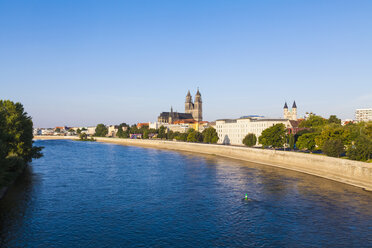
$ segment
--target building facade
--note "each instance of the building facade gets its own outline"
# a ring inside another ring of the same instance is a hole
[[[365,109],[356,109],[355,116],[357,122],[361,122],[363,121],[365,122],[372,121],[372,108],[367,108]]]
[[[252,133],[256,135],[257,139],[261,135],[262,131],[277,124],[284,124],[287,128],[291,128],[291,122],[287,119],[275,119],[253,118],[242,118],[238,119],[229,119],[217,120],[215,126],[219,138],[218,143],[223,144],[239,145],[243,145],[242,141],[247,134]]]

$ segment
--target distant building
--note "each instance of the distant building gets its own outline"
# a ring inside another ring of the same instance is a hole
[[[116,137],[116,135],[119,129],[119,126],[117,125],[111,125],[107,127],[108,130],[108,134],[105,136],[112,137]]]
[[[354,120],[350,119],[344,119],[346,120],[342,120],[341,123],[342,126],[352,123],[354,123]]]
[[[367,108],[365,109],[356,109],[355,116],[357,122],[361,122],[363,121],[365,122],[372,121],[372,108]]]
[[[280,123],[284,124],[286,128],[292,128],[290,120],[286,119],[274,119],[252,118],[241,118],[237,119],[224,119],[216,121],[216,130],[219,138],[218,143],[222,144],[243,145],[242,141],[247,134],[252,133],[256,135],[257,139],[261,135],[262,131],[268,128]]]
[[[85,131],[81,131],[84,132],[88,135],[93,136],[95,133],[96,126],[92,126],[90,127],[86,127],[87,130]]]
[[[189,90],[186,97],[185,106],[185,113],[174,112],[172,107],[170,112],[163,112],[159,115],[158,120],[158,122],[163,123],[167,123],[172,124],[177,121],[184,120],[190,120],[190,119],[198,122],[203,120],[202,119],[202,102],[201,95],[198,88],[196,95],[195,96],[195,100],[193,103],[192,98],[192,97]]]
[[[290,109],[289,111],[286,101],[283,109],[283,118],[286,119],[293,120],[297,120],[297,108],[296,103],[294,100],[292,107],[291,111]]]
[[[41,132],[42,135],[53,135],[54,133],[54,129],[50,128],[46,129],[42,129]]]
[[[42,135],[42,130],[39,128],[34,128],[33,131],[33,135],[35,136]]]

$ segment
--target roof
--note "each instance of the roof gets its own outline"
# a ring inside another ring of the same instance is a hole
[[[288,109],[287,103],[285,101],[284,109]]]
[[[192,114],[190,113],[183,113],[173,112],[172,114],[174,118],[183,119],[193,119]],[[167,117],[171,116],[171,113],[170,112],[162,112],[160,115],[160,117],[169,118]]]
[[[193,119],[184,119],[176,121],[175,120],[174,124],[181,124],[189,123],[193,123],[197,122]]]
[[[292,107],[293,108],[297,108],[296,103],[294,100]]]
[[[293,128],[299,127],[299,123],[302,121],[294,120],[289,120],[290,123]]]

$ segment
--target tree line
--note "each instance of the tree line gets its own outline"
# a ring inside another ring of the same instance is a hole
[[[0,100],[0,187],[8,184],[14,180],[24,169],[27,163],[32,161],[33,158],[40,158],[42,155],[41,151],[42,147],[33,146],[33,123],[31,117],[27,115],[22,104],[20,103],[15,103],[9,100]]]
[[[218,140],[218,136],[216,130],[212,127],[207,128],[203,132],[199,132],[193,129],[188,129],[187,133],[176,132],[169,130],[165,127],[161,126],[157,129],[151,129],[147,126],[143,126],[139,128],[135,124],[131,126],[125,123],[123,123],[118,126],[118,130],[116,136],[120,138],[130,138],[130,134],[141,134],[142,139],[147,139],[155,137],[158,139],[173,140],[183,141],[187,142],[208,143],[215,144]],[[105,137],[108,133],[107,127],[103,124],[98,124],[95,130],[95,136],[100,137]]]
[[[367,161],[372,159],[372,122],[349,123],[343,126],[340,119],[333,115],[326,119],[320,116],[311,113],[308,118],[302,121],[299,126],[301,130],[294,134],[288,134],[286,127],[282,124],[278,124],[264,130],[258,139],[258,143],[265,147],[280,148],[287,147],[292,150],[299,150],[304,151],[322,153],[328,156],[335,157],[343,157],[354,160],[363,161]],[[257,140],[254,134],[248,134],[243,140],[243,144],[250,146],[256,145]]]

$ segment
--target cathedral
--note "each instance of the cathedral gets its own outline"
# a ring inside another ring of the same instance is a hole
[[[163,112],[159,115],[158,120],[158,122],[165,123],[173,124],[175,122],[184,120],[185,121],[194,122],[198,122],[202,121],[202,102],[201,95],[198,88],[195,98],[194,102],[192,101],[192,97],[190,93],[190,91],[189,90],[186,97],[185,106],[185,113],[173,112],[173,108],[172,107],[170,112]]]
[[[292,107],[291,111],[290,109],[289,111],[286,101],[283,109],[284,113],[283,111],[283,117],[284,119],[293,120],[297,120],[297,108],[296,103],[294,100]]]

